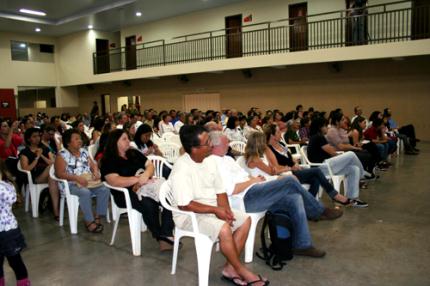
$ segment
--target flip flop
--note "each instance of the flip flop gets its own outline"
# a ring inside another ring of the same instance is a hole
[[[246,284],[241,284],[240,282],[238,283],[236,282],[240,281],[244,283],[247,283],[239,277],[229,277],[225,275],[222,275],[221,279],[233,284],[233,285],[237,285],[241,286],[244,285],[248,285]]]
[[[262,275],[258,275],[259,279],[260,280],[251,281],[253,282],[249,282],[245,285],[250,286],[252,286],[260,282],[262,282],[265,284],[262,284],[266,286],[270,284],[270,281],[269,280],[265,280],[260,276]]]

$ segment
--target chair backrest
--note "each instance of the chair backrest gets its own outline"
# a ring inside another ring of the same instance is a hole
[[[180,146],[182,145],[180,139],[179,135],[176,134],[172,132],[166,132],[168,133],[164,133],[161,138],[162,140],[163,141],[169,143],[174,143],[179,145]]]
[[[104,185],[111,190],[113,190],[117,191],[122,192],[125,198],[126,208],[129,213],[133,210],[129,193],[127,189],[126,188],[118,187],[113,186],[108,184],[107,182],[103,182]]]
[[[157,145],[159,145],[165,142],[164,141],[160,136],[158,136],[154,131],[151,137],[151,141]]]
[[[50,178],[58,183],[59,189],[63,191],[65,196],[67,197],[71,195],[70,192],[69,185],[67,180],[58,178],[55,174],[55,168],[52,164],[49,170],[49,174]]]
[[[97,150],[97,145],[95,144],[90,145],[88,146],[88,150],[90,158],[94,160]]]
[[[307,155],[307,146],[305,145],[306,146],[302,146],[300,150],[301,151],[301,155],[304,160],[303,164],[305,164],[310,165],[311,163],[308,158]]]
[[[19,171],[26,174],[27,176],[28,181],[29,185],[34,185],[31,174],[31,172],[27,170],[22,169],[21,163],[18,159],[17,166],[18,171]]]
[[[180,154],[180,149],[181,147],[177,144],[169,142],[165,142],[163,143],[162,143],[158,146],[160,150],[163,154],[165,158],[166,158],[168,162],[173,163],[177,160]]]
[[[229,144],[230,147],[234,150],[238,152],[243,153],[245,152],[246,143],[245,143],[241,141],[231,141]]]
[[[249,168],[247,166],[246,161],[244,156],[241,156],[237,157],[236,161],[239,166],[247,172],[249,173]]]
[[[148,158],[153,163],[154,167],[154,176],[158,178],[162,178],[163,176],[163,167],[166,166],[171,169],[174,167],[164,158],[159,156],[153,155],[149,155]]]

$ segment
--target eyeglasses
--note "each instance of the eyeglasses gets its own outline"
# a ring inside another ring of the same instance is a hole
[[[196,148],[205,147],[210,147],[212,145],[210,140],[206,140],[208,141],[204,144],[200,144],[202,145],[195,146]]]

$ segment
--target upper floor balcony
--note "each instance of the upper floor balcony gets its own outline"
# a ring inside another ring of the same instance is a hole
[[[179,36],[169,40],[161,40],[137,44],[133,40],[127,41],[125,47],[97,52],[93,53],[93,68],[94,74],[98,74],[160,66],[235,58],[295,52],[300,51],[380,44],[430,38],[430,3],[418,6],[412,1],[398,1],[386,4],[358,7],[349,9],[303,16],[299,13],[293,17],[270,22],[266,22],[247,25],[235,25],[222,29],[193,34]]]

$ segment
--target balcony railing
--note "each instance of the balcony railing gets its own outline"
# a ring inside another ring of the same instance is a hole
[[[380,5],[368,6],[361,9],[349,9],[275,21],[253,24],[230,29],[224,29],[175,37],[168,43],[164,40],[123,47],[93,54],[94,74],[150,67],[231,58],[319,49],[360,45],[365,45],[430,38],[430,5],[416,6],[410,1],[399,1]]]

